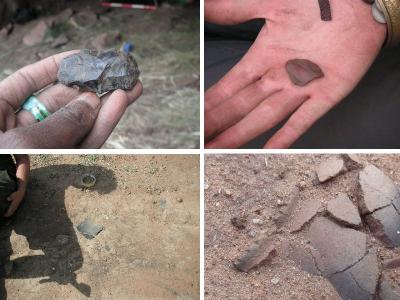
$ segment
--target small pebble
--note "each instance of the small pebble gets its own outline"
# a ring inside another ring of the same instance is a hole
[[[283,206],[286,204],[280,199],[277,200],[277,205],[279,206]]]
[[[280,281],[281,280],[277,277],[274,277],[271,281],[272,284],[277,285]]]
[[[253,218],[252,223],[258,225],[262,225],[263,223],[264,222],[260,219],[254,219]]]
[[[301,181],[300,180],[299,185],[300,190],[304,190],[306,186],[307,185],[305,181]]]
[[[224,190],[224,195],[227,197],[231,197],[232,196],[232,192],[229,190]]]

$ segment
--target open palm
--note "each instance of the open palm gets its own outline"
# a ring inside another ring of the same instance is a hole
[[[287,123],[265,144],[266,148],[287,148],[292,144],[315,122],[350,93],[369,68],[380,50],[385,39],[386,27],[376,22],[371,16],[371,7],[360,0],[330,0],[333,20],[328,22],[321,21],[318,0],[208,0],[205,5],[205,14],[208,21],[220,24],[235,24],[262,17],[266,22],[253,45],[239,63],[235,66],[218,82],[205,93],[205,135],[208,148],[237,148],[288,118]],[[285,68],[286,61],[297,58],[307,59],[319,65],[325,74],[323,78],[314,81],[303,87],[295,86],[290,80]]]

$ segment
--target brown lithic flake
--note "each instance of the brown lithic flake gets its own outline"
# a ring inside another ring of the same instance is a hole
[[[321,19],[324,21],[330,21],[332,20],[331,9],[329,0],[318,0],[320,8],[321,15]]]
[[[256,267],[265,261],[270,259],[277,254],[275,242],[269,238],[263,238],[258,240],[251,245],[240,257],[235,260],[234,265],[239,271],[243,272],[247,272],[253,268]]]
[[[316,79],[324,77],[324,73],[318,65],[306,59],[295,59],[289,60],[286,64],[286,70],[293,84],[300,86],[305,86],[310,82]]]

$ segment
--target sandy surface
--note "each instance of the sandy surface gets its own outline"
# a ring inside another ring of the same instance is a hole
[[[11,223],[0,228],[1,253],[3,261],[8,251],[14,264],[11,275],[0,283],[1,299],[87,299],[89,295],[93,299],[199,299],[199,161],[197,156],[33,156],[33,169],[27,196],[23,205]],[[87,239],[75,228],[88,217],[95,224],[104,225],[104,230],[92,240]],[[80,176],[87,172],[95,174],[97,182],[93,189],[80,189]],[[67,236],[67,242],[63,241],[63,236]]]
[[[278,229],[276,223],[278,218],[285,215],[288,203],[295,190],[301,183],[300,199],[313,199],[325,203],[336,196],[340,192],[346,192],[353,201],[357,201],[358,181],[358,170],[349,171],[324,184],[318,184],[315,171],[320,162],[330,157],[339,157],[334,155],[207,155],[205,167],[205,257],[205,289],[206,299],[341,299],[329,281],[319,276],[313,276],[303,271],[292,261],[279,254],[270,261],[246,273],[241,273],[234,268],[233,261],[256,239],[267,236],[280,240],[307,242],[302,231],[292,234],[284,228]],[[400,156],[392,155],[361,155],[362,159],[377,166],[396,182],[400,182]],[[373,237],[364,225],[360,230],[368,234],[367,243],[369,248],[376,250],[380,259],[391,258],[399,255],[399,250],[387,248]],[[231,224],[231,219],[236,216],[245,217],[247,221],[244,229],[239,229]],[[398,285],[400,281],[398,268],[384,273]],[[258,220],[255,225],[253,220]]]

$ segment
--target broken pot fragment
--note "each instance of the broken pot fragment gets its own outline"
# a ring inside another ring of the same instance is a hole
[[[343,299],[362,300],[373,300],[375,297],[380,271],[379,273],[379,268],[376,253],[373,250],[363,257],[364,258],[350,268],[342,272],[337,273],[328,278],[329,280],[342,297]]]
[[[345,167],[344,161],[341,159],[337,159],[333,158],[322,162],[318,167],[316,171],[319,182],[323,183],[335,177],[340,174],[346,170]]]
[[[291,233],[296,232],[302,229],[306,223],[308,223],[318,212],[321,206],[321,202],[317,199],[309,198],[310,199],[306,199],[300,203],[300,208],[296,211],[293,214],[288,222],[288,226]]]
[[[395,247],[400,246],[400,236],[399,232],[400,228],[400,216],[399,212],[400,204],[400,191],[396,184],[378,168],[372,165],[369,165],[360,172],[359,179],[362,195],[360,203],[362,211],[365,216],[368,226],[375,237],[382,241],[389,247]]]
[[[129,90],[134,87],[138,80],[140,72],[136,62],[131,56],[119,51],[111,50],[100,52],[93,50],[82,50],[81,52],[67,57],[61,62],[58,74],[58,80],[63,84],[69,86],[77,86],[83,91],[87,91],[94,92],[98,94],[103,94],[110,91],[118,89]]]
[[[356,230],[340,226],[328,219],[323,217],[317,217],[312,223],[309,230],[308,237],[311,246],[321,254],[315,257],[318,268],[322,272],[325,277],[342,271],[352,266],[364,256],[366,251],[366,245],[367,235]]]
[[[371,213],[380,208],[393,204],[396,209],[400,209],[400,196],[399,189],[393,181],[380,170],[376,167],[372,165],[368,165],[360,172],[359,179],[359,183],[361,188],[362,196],[361,209],[364,214]]]
[[[286,70],[293,84],[300,86],[304,86],[316,79],[324,77],[324,73],[318,65],[306,59],[295,59],[289,60],[286,64]]]
[[[366,216],[367,223],[370,229],[374,236],[383,242],[389,247],[396,247],[400,246],[400,236],[399,232],[400,228],[400,216],[397,211],[393,206],[394,205],[390,205],[385,207],[375,211],[375,212]]]
[[[340,193],[337,197],[329,202],[327,208],[328,213],[335,219],[339,222],[344,224],[348,226],[359,226],[362,222],[360,216],[356,207],[352,202],[348,196],[348,195],[344,193]]]

